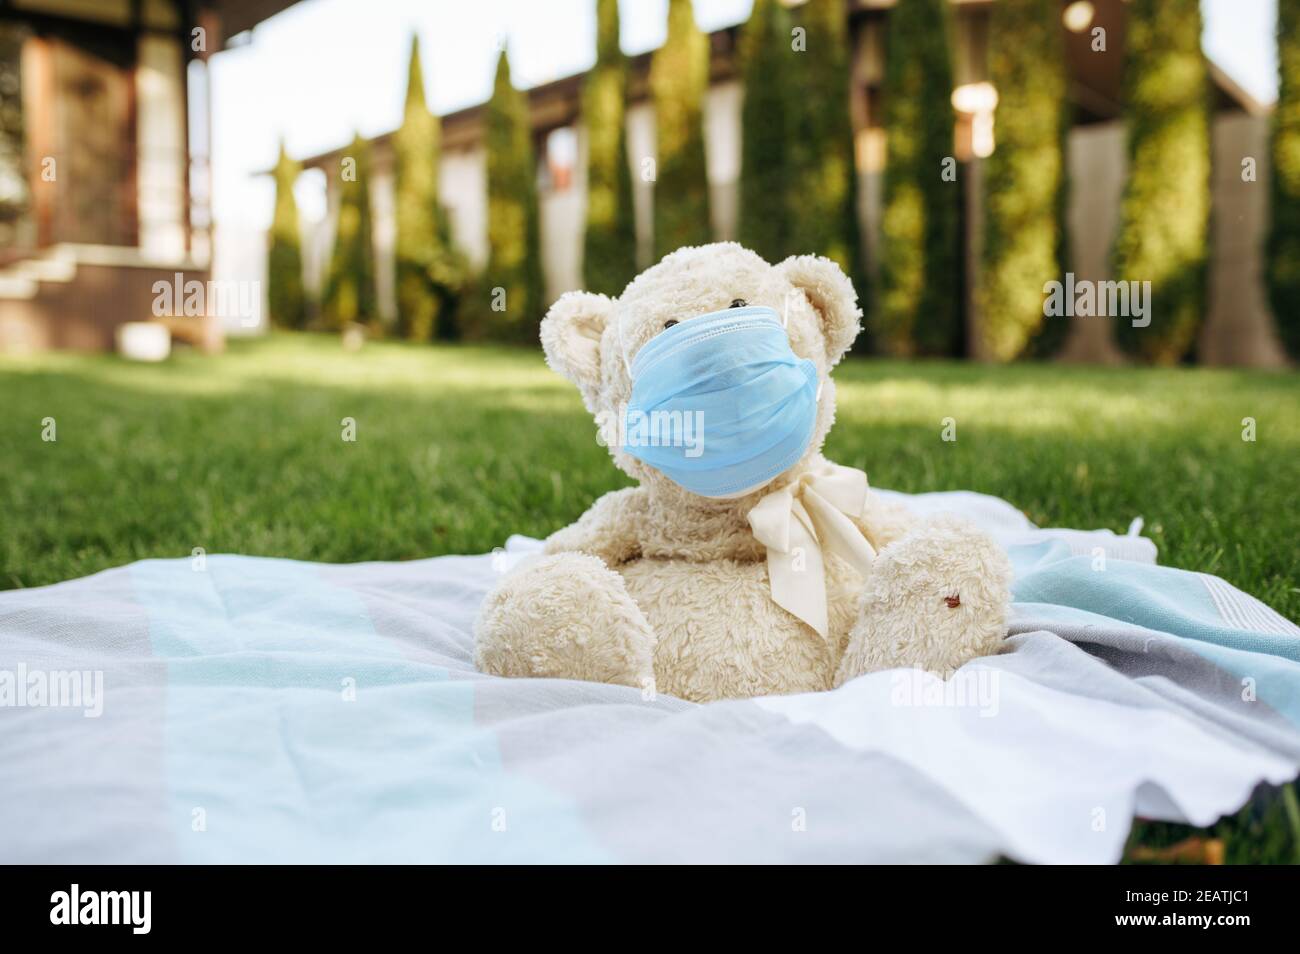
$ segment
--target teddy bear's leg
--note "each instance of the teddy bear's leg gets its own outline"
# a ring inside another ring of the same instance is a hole
[[[644,615],[627,593],[622,577],[594,556],[567,551],[524,564],[504,578],[485,600],[474,627],[476,646],[475,659],[478,670],[496,675],[579,679],[641,687],[653,678],[654,634]]]
[[[946,678],[971,659],[996,652],[1006,634],[1011,565],[1004,551],[973,525],[956,517],[944,516],[924,521],[880,552],[867,577],[857,619],[835,678],[836,686],[866,672],[904,667],[925,669]]]

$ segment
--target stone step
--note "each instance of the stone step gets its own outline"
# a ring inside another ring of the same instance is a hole
[[[0,298],[7,299],[30,299],[35,298],[38,291],[38,281],[28,278],[8,275],[6,270],[0,272]]]

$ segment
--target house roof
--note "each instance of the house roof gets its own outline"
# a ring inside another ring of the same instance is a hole
[[[213,11],[219,16],[224,36],[228,38],[253,28],[259,23],[294,5],[299,0],[201,0],[200,6]]]
[[[0,0],[0,20],[5,20],[53,26],[86,25],[115,37],[147,30],[171,31],[186,23],[186,12],[192,13],[197,23],[214,14],[224,40],[251,29],[261,22],[295,4],[299,0],[192,0],[174,0],[170,3],[145,5],[136,0],[129,4],[122,1],[97,5],[83,1],[75,3],[52,3],[47,0]]]
[[[583,72],[532,87],[526,91],[534,134],[539,135],[575,123],[579,117],[582,85],[587,73]],[[442,148],[452,150],[472,147],[479,141],[485,103],[479,103],[441,116]],[[736,45],[739,39],[740,26],[731,26],[710,33],[711,51],[710,82],[717,83],[733,78],[736,73]],[[649,77],[652,51],[629,57],[629,103],[638,103],[650,98]],[[347,143],[338,148],[302,159],[304,167],[313,168],[333,163],[347,149]],[[394,133],[390,132],[372,137],[371,143],[386,145]]]
[[[1067,32],[1066,61],[1069,78],[1068,95],[1076,110],[1075,121],[1080,124],[1110,120],[1121,115],[1126,0],[1094,0],[1093,25],[1106,29],[1106,51],[1093,51],[1091,30],[1078,33]],[[573,124],[579,117],[583,72],[530,88],[526,92],[535,137],[557,128]],[[480,103],[442,116],[443,147],[450,150],[468,148],[478,143],[485,104]],[[1208,63],[1216,110],[1240,110],[1256,116],[1268,111],[1212,61]],[[735,77],[738,68],[736,60],[741,24],[711,32],[711,82],[716,83]],[[649,98],[649,76],[652,51],[629,57],[629,102],[636,103]],[[847,0],[848,13],[853,30],[869,19],[883,17],[898,0]],[[301,159],[304,167],[315,168],[335,163],[348,146],[344,143],[337,148]],[[949,0],[961,16],[992,6],[996,0]],[[393,132],[373,136],[370,142],[386,146]],[[1068,0],[1059,0],[1063,8]]]

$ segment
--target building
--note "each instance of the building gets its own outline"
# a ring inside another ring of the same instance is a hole
[[[153,284],[182,272],[187,280],[206,281],[214,247],[209,201],[206,59],[294,0],[0,0],[0,351],[110,347],[119,324],[154,317]],[[1215,88],[1213,214],[1208,307],[1199,354],[1208,363],[1271,366],[1285,361],[1272,327],[1262,280],[1262,245],[1268,217],[1268,112],[1212,65]],[[1104,279],[1125,176],[1124,130],[1121,117],[1125,0],[1046,0],[1062,7],[1074,124],[1069,138],[1071,270],[1080,278]],[[578,74],[527,91],[539,164],[543,259],[549,295],[580,286],[585,194],[584,134],[580,114],[582,76]],[[951,0],[955,24],[954,153],[962,163],[968,281],[979,258],[981,154],[996,146],[996,116],[989,103],[986,55],[992,0]],[[893,0],[844,0],[853,48],[851,86],[867,264],[876,259],[884,144],[881,114],[885,29]],[[719,239],[734,235],[743,91],[735,64],[740,26],[712,33],[711,83],[705,114],[713,230]],[[444,116],[441,190],[457,239],[477,266],[486,261],[486,190],[481,105]],[[390,136],[376,139],[372,191],[381,310],[392,316],[394,233]],[[654,153],[654,117],[648,89],[649,53],[630,59],[629,152],[634,164]],[[1103,320],[1075,323],[1064,357],[1084,361],[1120,361]],[[642,264],[649,264],[653,184],[633,175]],[[331,238],[328,221],[304,242],[308,281],[319,280]],[[331,211],[337,207],[339,149],[303,161],[325,173]],[[1238,171],[1245,156],[1257,161],[1256,181],[1244,182]],[[1107,30],[1107,51],[1092,51],[1091,31]],[[193,333],[195,321],[172,322],[174,333]]]
[[[1208,302],[1200,353],[1206,363],[1272,366],[1286,362],[1274,333],[1262,281],[1262,243],[1267,226],[1268,112],[1211,63],[1214,86],[1214,207]],[[1069,139],[1071,269],[1079,279],[1105,280],[1125,174],[1122,80],[1125,21],[1125,0],[1047,0],[1061,5],[1074,124]],[[584,135],[580,116],[581,74],[532,88],[528,93],[539,171],[543,260],[549,297],[580,286],[585,193]],[[954,149],[965,184],[965,229],[969,278],[978,262],[980,222],[979,182],[981,154],[996,146],[996,115],[989,104],[987,54],[990,12],[996,0],[952,0],[955,31]],[[861,217],[869,265],[875,259],[885,147],[881,103],[887,18],[895,0],[846,0],[852,46],[852,109],[861,186]],[[739,26],[711,33],[711,85],[706,102],[705,121],[714,234],[721,240],[734,235],[740,156],[740,117],[743,94],[736,63]],[[477,267],[486,262],[486,188],[481,105],[444,115],[440,196],[453,217],[454,235]],[[372,188],[381,311],[392,316],[393,230],[390,134],[374,139]],[[648,88],[649,53],[630,58],[629,153],[634,166],[654,153],[654,116]],[[1079,320],[1064,351],[1066,360],[1109,362],[1121,360],[1105,321]],[[649,264],[653,185],[633,175],[642,264]],[[336,207],[342,149],[305,158],[303,166],[324,171],[332,212]],[[308,241],[309,273],[319,274],[329,245],[328,226]],[[1239,174],[1243,155],[1257,159],[1257,181],[1244,183]],[[1106,51],[1092,50],[1092,30],[1106,30]]]
[[[112,347],[115,329],[124,322],[155,318],[153,284],[182,272],[186,280],[207,281],[211,245],[206,58],[237,35],[291,4],[285,0],[0,0],[0,351],[24,351],[54,347],[98,350]],[[194,332],[197,323],[205,326],[198,339],[208,341],[212,323],[174,322],[173,333]]]

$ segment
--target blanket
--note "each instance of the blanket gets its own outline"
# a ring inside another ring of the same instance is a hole
[[[978,522],[1006,547],[1016,568],[1014,618],[1003,653],[970,663],[947,682],[917,671],[874,672],[831,692],[697,705],[631,688],[571,681],[498,679],[474,671],[471,627],[478,605],[498,576],[539,543],[517,537],[495,553],[392,563],[324,565],[237,555],[148,560],[53,586],[0,593],[0,862],[983,862],[1002,856],[1025,862],[1115,862],[1135,816],[1207,824],[1242,805],[1259,782],[1284,783],[1300,770],[1300,629],[1217,577],[1155,565],[1155,546],[1139,535],[1040,529],[997,498],[957,492],[898,498],[920,512],[957,511]]]

